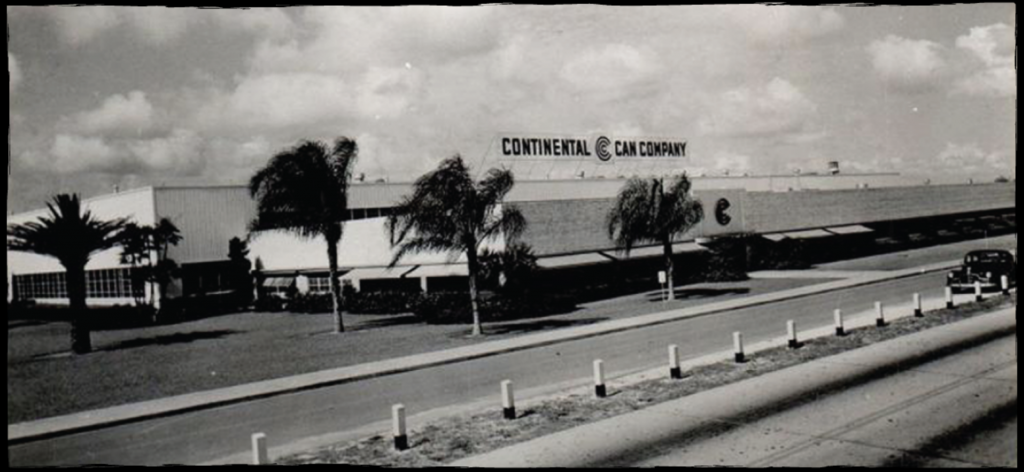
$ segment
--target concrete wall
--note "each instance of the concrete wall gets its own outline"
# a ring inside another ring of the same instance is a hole
[[[698,190],[694,193],[705,205],[706,218],[701,226],[677,241],[685,241],[697,238],[745,232],[766,233],[849,225],[1015,208],[1015,184],[999,185],[898,187],[862,190],[772,192],[745,192],[741,190]],[[538,255],[549,256],[613,249],[614,245],[607,234],[606,217],[613,204],[613,199],[582,199],[576,200],[515,203],[521,208],[531,225],[525,238]],[[728,213],[731,220],[728,225],[720,225],[714,214],[716,203],[722,199],[729,200],[731,207]]]

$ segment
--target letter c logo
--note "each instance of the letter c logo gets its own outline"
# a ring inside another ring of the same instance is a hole
[[[597,155],[600,160],[604,162],[608,162],[612,159],[612,155],[608,149],[611,144],[610,138],[601,136],[596,141],[596,149]]]
[[[723,198],[718,201],[716,205],[715,214],[716,219],[718,223],[722,226],[728,226],[732,221],[732,217],[728,214],[728,210],[731,208],[731,204],[728,200]]]

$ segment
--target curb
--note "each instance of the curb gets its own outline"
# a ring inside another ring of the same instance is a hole
[[[877,344],[693,395],[632,413],[567,430],[454,463],[450,467],[485,468],[489,467],[512,468],[569,468],[625,466],[630,460],[659,445],[679,443],[694,438],[711,423],[740,424],[761,418],[781,409],[786,409],[867,381],[885,377],[959,352],[1012,336],[1016,333],[1015,309],[1011,308]],[[668,424],[662,420],[667,417],[679,419]],[[736,402],[722,402],[721,398],[736,398]]]
[[[12,446],[150,420],[168,417],[322,388],[485,358],[546,346],[596,337],[742,309],[746,309],[946,271],[959,266],[960,261],[935,264],[863,278],[843,280],[713,304],[608,322],[597,325],[568,329],[389,360],[215,390],[132,404],[8,426],[8,445]]]

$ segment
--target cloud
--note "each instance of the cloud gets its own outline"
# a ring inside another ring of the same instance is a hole
[[[871,43],[867,50],[871,57],[875,72],[885,81],[895,86],[909,90],[916,90],[932,88],[943,75],[947,65],[942,55],[944,48],[940,44],[925,40],[912,40],[889,34],[884,40],[877,40]]]
[[[617,99],[634,95],[648,88],[655,80],[659,71],[657,58],[651,53],[641,51],[631,46],[622,44],[611,44],[599,50],[590,50],[585,52],[576,59],[568,63],[562,68],[560,76],[571,88],[574,92],[596,95],[606,100]]]
[[[789,137],[806,135],[811,132],[818,115],[818,106],[791,83],[781,78],[775,78],[763,87],[734,89],[723,94],[709,107],[710,113],[698,123],[701,134],[713,136],[736,137]]]
[[[53,170],[59,173],[71,174],[89,171],[112,171],[118,169],[122,156],[120,152],[106,143],[103,138],[95,137],[86,137],[60,134],[56,136],[50,151],[53,160],[49,163]],[[44,162],[33,162],[38,165]]]
[[[922,167],[931,173],[949,175],[990,175],[1011,173],[1015,165],[1015,156],[1005,152],[987,152],[975,143],[963,145],[952,143],[948,143],[946,148],[940,153],[935,160]]]
[[[155,119],[155,111],[153,106],[147,99],[145,93],[138,91],[134,91],[126,95],[115,95],[107,98],[99,108],[75,115],[71,120],[73,128],[78,132],[86,135],[132,133],[139,134],[153,128]]]
[[[259,45],[251,62],[254,71],[273,72],[306,72],[333,73],[362,72],[366,64],[372,63],[395,67],[409,63],[417,67],[436,66],[467,57],[481,55],[498,47],[501,23],[494,7],[405,6],[385,8],[328,7],[308,7],[304,14],[304,25],[310,32],[308,41],[264,41]]]
[[[204,129],[209,129],[214,132],[271,132],[276,130],[301,128],[313,125],[336,122],[350,115],[354,102],[352,85],[336,76],[322,74],[300,73],[286,73],[265,75],[246,78],[231,92],[220,92],[198,111],[196,119]]]
[[[183,37],[189,29],[203,26],[231,32],[258,33],[263,37],[280,38],[292,31],[294,25],[290,18],[280,9],[226,10],[212,10],[189,8],[147,7],[91,7],[50,7],[46,10],[57,27],[58,35],[68,44],[75,46],[85,44],[118,27],[128,27],[137,39],[156,45],[169,44]]]
[[[1015,31],[1004,23],[984,27],[972,28],[968,35],[960,36],[957,40],[957,47],[969,53],[974,59],[974,63],[979,65],[981,69],[956,82],[953,93],[972,96],[991,97],[1015,97],[1017,93],[1016,81],[1017,77],[1015,63]]]
[[[116,8],[107,6],[89,6],[87,7],[51,7],[46,10],[56,25],[58,33],[62,40],[71,45],[78,45],[86,43],[94,39],[103,33],[119,25],[123,21]]]
[[[773,46],[783,43],[798,43],[823,37],[837,32],[843,29],[846,23],[843,17],[834,8],[752,5],[732,5],[719,7],[724,14],[751,40]]]
[[[8,53],[9,63],[9,94],[12,96],[22,81],[22,75],[20,67],[15,57],[10,52]]]

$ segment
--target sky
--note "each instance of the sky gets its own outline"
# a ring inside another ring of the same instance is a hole
[[[410,181],[458,153],[479,173],[501,165],[512,168],[520,179],[569,178],[582,169],[591,177],[686,172],[696,175],[792,173],[824,171],[829,161],[839,161],[846,172],[897,172],[938,182],[1015,177],[1016,127],[1015,4],[912,7],[807,7],[748,5],[618,7],[595,6],[345,7],[227,10],[150,7],[9,7],[10,144],[8,213],[40,207],[54,193],[73,192],[88,196],[151,185],[244,183],[275,154],[305,139],[355,138],[361,150],[356,169],[370,180]],[[665,137],[688,141],[687,160],[615,166],[500,161],[493,147],[496,136],[513,133],[518,135]]]

